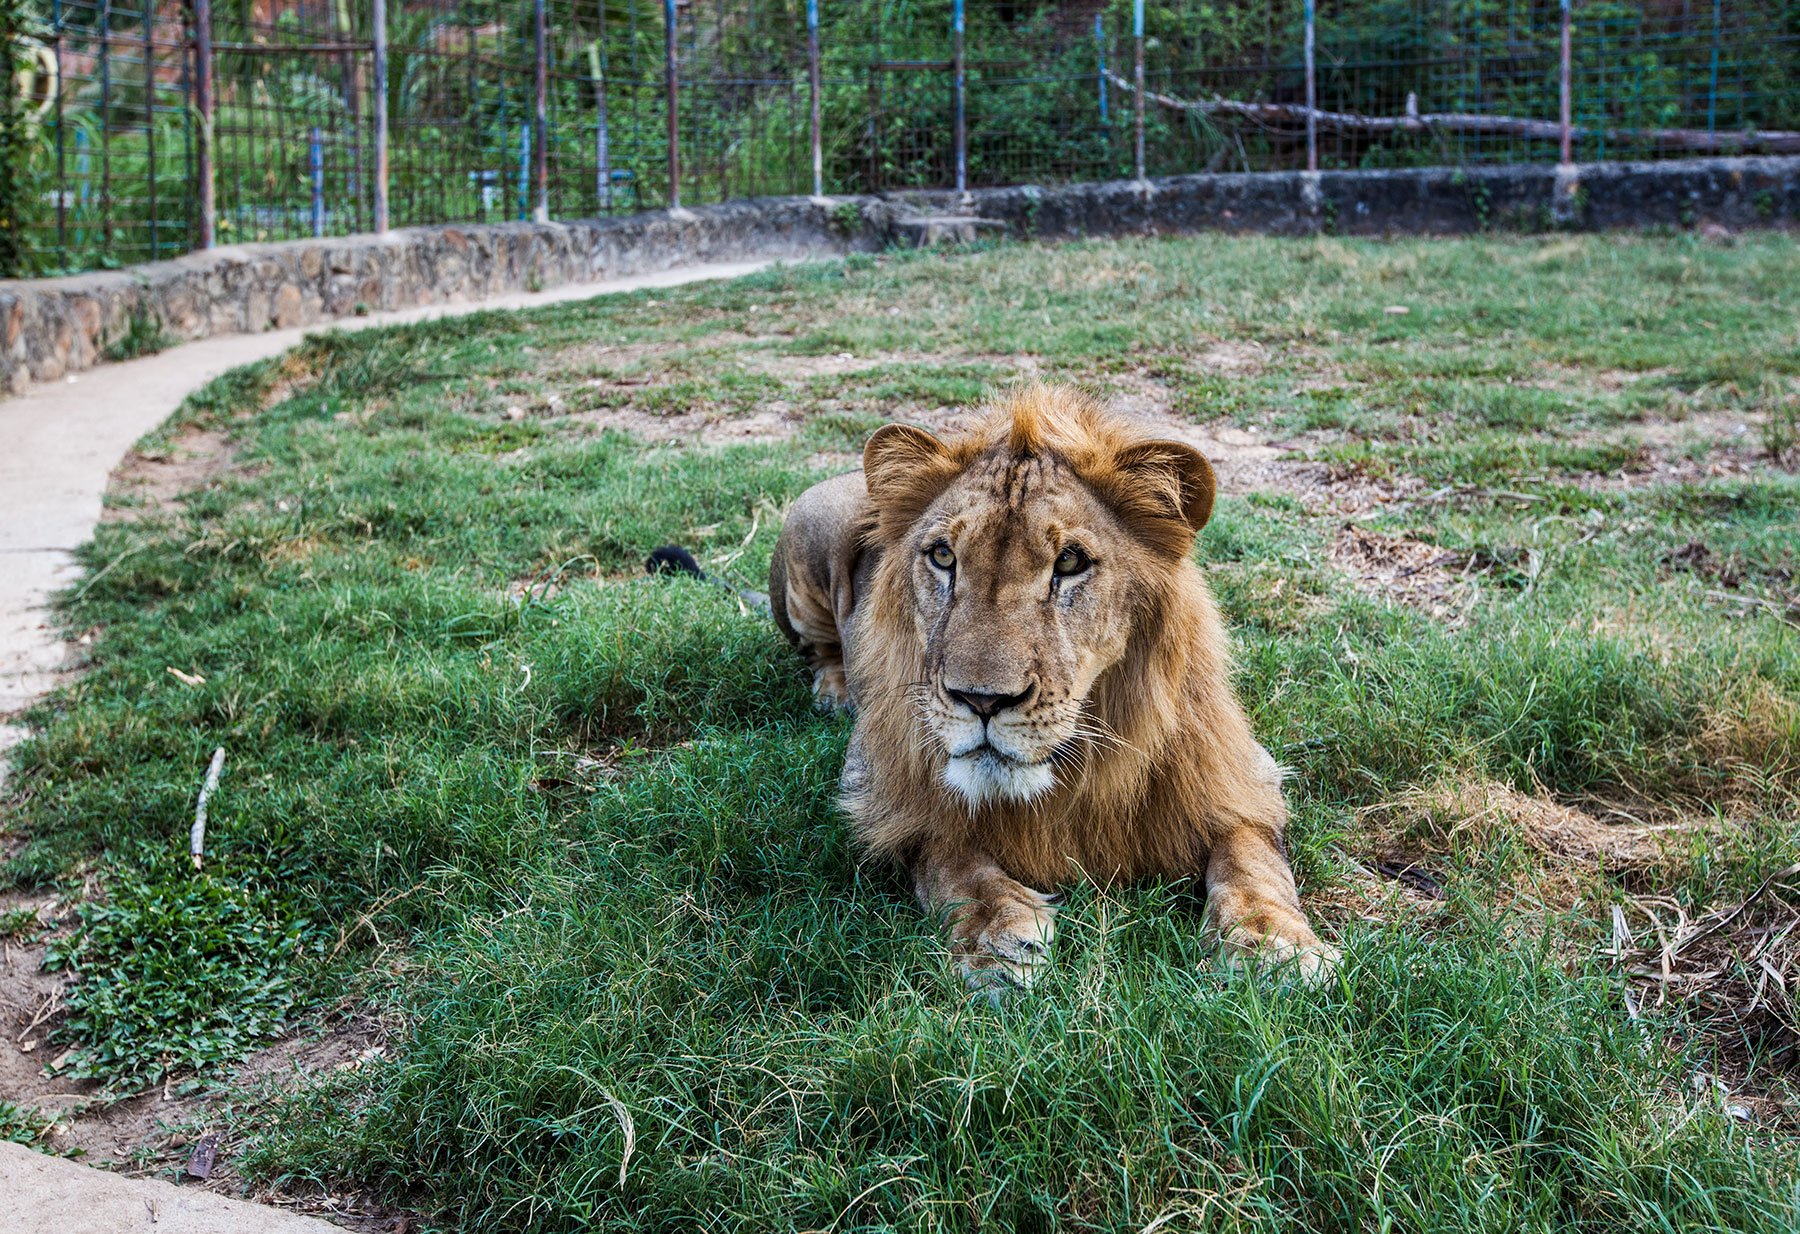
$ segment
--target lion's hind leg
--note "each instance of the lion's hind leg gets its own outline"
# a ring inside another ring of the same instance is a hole
[[[850,707],[850,700],[845,670],[844,625],[852,608],[860,513],[864,499],[861,475],[854,473],[817,484],[801,496],[790,510],[771,561],[770,606],[774,620],[805,659],[813,675],[813,691],[817,704],[828,711]]]
[[[815,705],[826,711],[847,709],[850,704],[842,643],[828,597],[820,597],[804,586],[794,587],[791,577],[785,596],[785,609],[795,645],[812,671]]]

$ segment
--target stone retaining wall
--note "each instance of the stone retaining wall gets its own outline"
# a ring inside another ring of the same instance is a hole
[[[819,257],[887,246],[901,234],[895,220],[910,211],[958,209],[953,193],[920,193],[823,201],[771,197],[685,211],[566,223],[419,227],[389,234],[229,247],[129,269],[56,279],[0,282],[0,389],[16,391],[101,362],[133,333],[181,340],[312,324],[354,314],[656,271],[699,261]],[[1535,166],[1352,172],[1235,174],[977,191],[965,210],[1000,223],[1017,238],[1174,234],[1209,229],[1281,234],[1449,234],[1491,229],[1790,226],[1800,221],[1800,157],[1589,165],[1566,169]]]
[[[517,223],[416,228],[375,235],[224,247],[129,269],[59,278],[0,282],[0,390],[22,391],[31,381],[50,381],[106,360],[138,323],[140,338],[161,333],[170,342],[307,325],[356,314],[434,303],[477,300],[502,293],[657,271],[696,262],[828,255],[876,243],[870,228],[860,238],[836,229],[832,211],[804,198],[770,198],[683,211],[551,224]]]
[[[1013,235],[1046,239],[1129,234],[1159,235],[1221,229],[1269,234],[1426,235],[1498,230],[1586,230],[1658,226],[1692,228],[1710,225],[1736,229],[1800,224],[1800,156],[1584,165],[1562,170],[1550,165],[1303,173],[1260,173],[1169,177],[1144,184],[1126,181],[1041,188],[1028,186],[975,193],[976,212],[1005,222]],[[954,194],[930,193],[898,199],[945,209],[953,202]]]

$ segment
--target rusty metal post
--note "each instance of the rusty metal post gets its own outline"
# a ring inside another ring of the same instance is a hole
[[[195,107],[198,132],[196,146],[196,178],[198,182],[198,247],[203,250],[214,246],[216,231],[215,154],[214,127],[212,20],[210,0],[194,0],[195,46]]]
[[[1317,105],[1315,59],[1315,0],[1305,0],[1304,13],[1304,63],[1307,116],[1306,124],[1307,170],[1312,173],[1318,171],[1317,132]]]
[[[535,88],[533,177],[534,181],[534,222],[543,223],[549,222],[548,187],[547,79],[548,66],[546,9],[545,0],[534,0],[534,84]]]
[[[1560,97],[1559,101],[1560,133],[1560,162],[1564,165],[1572,164],[1572,0],[1561,0],[1560,63]]]
[[[810,95],[810,131],[813,196],[823,197],[821,102],[821,73],[819,31],[819,0],[807,0],[807,17]]]
[[[672,210],[680,210],[680,173],[678,97],[677,33],[675,0],[664,0],[665,36],[665,84],[666,94],[668,207]]]
[[[1147,181],[1145,150],[1145,72],[1144,53],[1145,5],[1144,0],[1135,0],[1133,16],[1134,39],[1135,125],[1135,143],[1134,166],[1136,180],[1141,183]]]
[[[965,22],[964,0],[953,0],[953,99],[956,189],[960,198],[967,199],[966,96]]]
[[[373,74],[372,120],[374,128],[374,170],[372,222],[374,231],[379,234],[389,231],[389,183],[388,54],[386,0],[373,0],[371,17]]]

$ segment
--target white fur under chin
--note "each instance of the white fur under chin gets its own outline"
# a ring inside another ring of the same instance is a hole
[[[973,808],[991,799],[1006,799],[1027,802],[1046,792],[1054,786],[1054,772],[1048,763],[1024,764],[1011,761],[986,750],[971,754],[949,758],[942,777],[947,786],[964,797]]]

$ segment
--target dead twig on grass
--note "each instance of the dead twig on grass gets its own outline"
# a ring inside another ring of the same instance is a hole
[[[190,855],[194,870],[202,869],[209,797],[217,788],[222,773],[225,756],[224,747],[218,747],[213,753],[206,777],[197,799],[195,816],[190,833]]]

